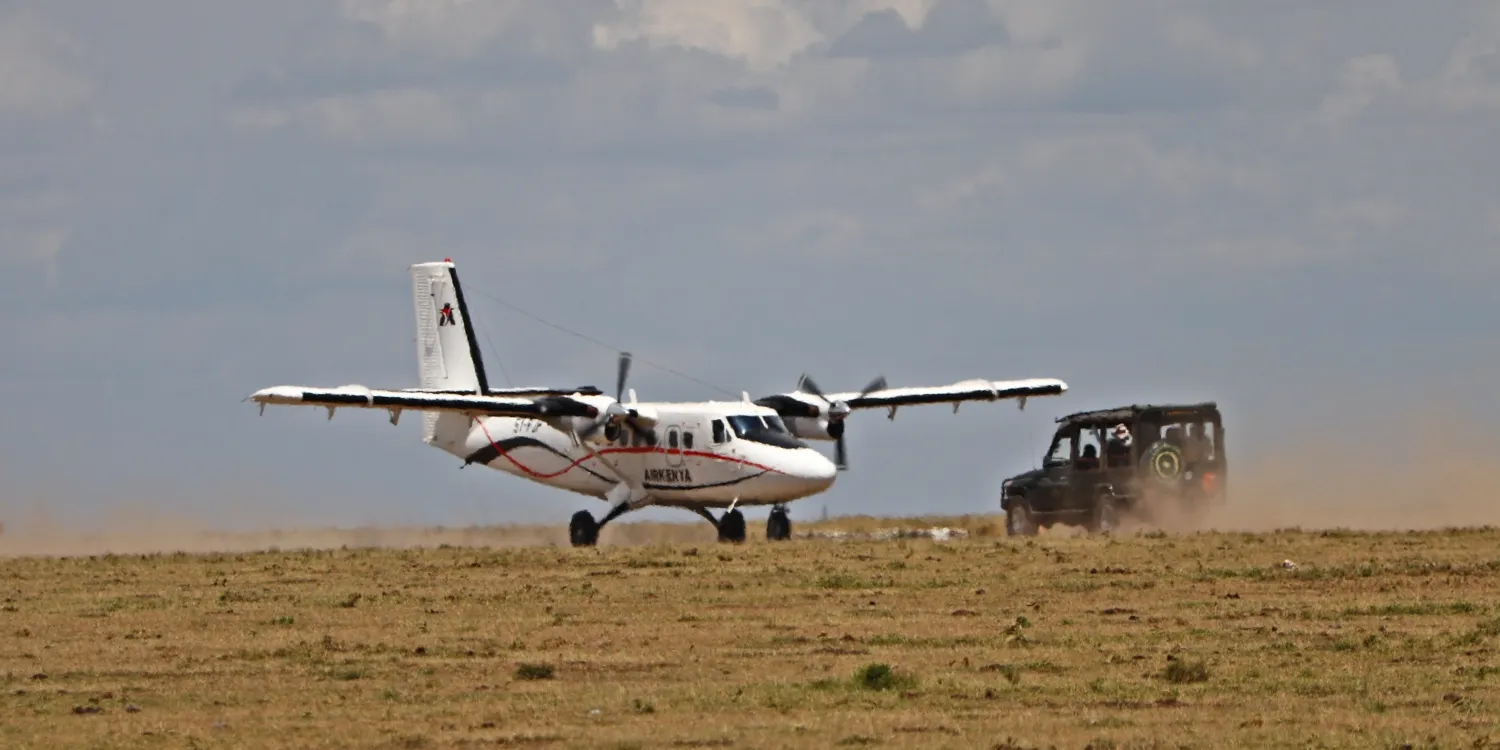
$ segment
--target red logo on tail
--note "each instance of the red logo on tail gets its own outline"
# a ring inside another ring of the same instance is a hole
[[[439,327],[451,324],[456,325],[454,316],[454,312],[450,303],[445,303],[439,311],[439,319],[438,323]]]

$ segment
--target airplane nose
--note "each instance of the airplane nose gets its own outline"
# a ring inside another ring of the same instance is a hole
[[[832,461],[822,454],[814,450],[808,449],[803,463],[798,473],[800,478],[821,488],[831,485],[837,473],[837,466]]]

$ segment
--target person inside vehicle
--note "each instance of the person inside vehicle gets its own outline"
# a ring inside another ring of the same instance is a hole
[[[1080,470],[1094,470],[1099,468],[1099,461],[1096,447],[1092,444],[1088,444],[1083,447],[1081,455],[1076,463],[1076,468]]]
[[[1122,423],[1115,426],[1106,446],[1106,455],[1109,467],[1128,463],[1130,450],[1131,436],[1129,429]]]
[[[1213,454],[1212,440],[1208,433],[1208,424],[1201,425],[1189,423],[1187,427],[1187,436],[1184,454],[1186,460],[1191,463],[1211,461]]]

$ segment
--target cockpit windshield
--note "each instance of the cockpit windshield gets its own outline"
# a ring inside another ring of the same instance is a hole
[[[726,418],[734,434],[738,438],[780,447],[793,448],[807,447],[802,442],[792,435],[780,417],[774,414],[762,417],[757,415],[731,415]]]
[[[746,438],[751,431],[759,429],[764,429],[765,425],[759,417],[751,415],[734,415],[726,418],[737,438]]]

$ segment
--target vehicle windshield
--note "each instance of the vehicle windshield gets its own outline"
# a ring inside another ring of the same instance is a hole
[[[756,415],[730,415],[726,419],[734,434],[738,438],[780,447],[793,448],[807,447],[801,441],[791,434],[782,420],[776,414],[763,417]]]

